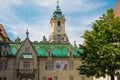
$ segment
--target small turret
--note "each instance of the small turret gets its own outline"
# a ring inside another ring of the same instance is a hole
[[[15,42],[17,43],[20,43],[21,41],[21,40],[18,36],[16,40],[15,38]]]
[[[74,47],[77,47],[76,43],[76,39],[74,42]]]

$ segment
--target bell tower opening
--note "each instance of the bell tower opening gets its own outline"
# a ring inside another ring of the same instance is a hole
[[[61,24],[59,20],[57,23],[57,25],[59,25],[60,27]]]

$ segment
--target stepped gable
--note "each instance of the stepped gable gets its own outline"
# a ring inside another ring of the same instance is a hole
[[[117,1],[119,2],[117,2],[115,7],[114,10],[115,17],[120,17],[120,0]]]

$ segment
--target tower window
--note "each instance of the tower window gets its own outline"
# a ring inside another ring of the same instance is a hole
[[[59,22],[58,20],[57,25],[61,25],[60,20]]]
[[[61,35],[58,35],[59,38]]]

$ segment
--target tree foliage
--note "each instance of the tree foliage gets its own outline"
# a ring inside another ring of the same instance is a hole
[[[83,63],[78,69],[80,74],[88,76],[96,76],[97,78],[101,77],[105,77],[107,75],[111,76],[111,80],[114,80],[114,76],[119,75],[120,75],[119,71],[117,70],[120,70],[120,19],[115,17],[114,18],[114,13],[112,9],[108,9],[106,13],[107,14],[104,14],[97,20],[93,23],[92,27],[92,31],[86,31],[82,37],[85,39],[85,45],[81,45],[80,47],[82,48],[84,52],[81,56]]]

